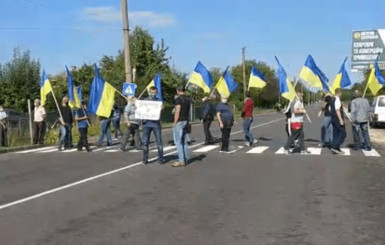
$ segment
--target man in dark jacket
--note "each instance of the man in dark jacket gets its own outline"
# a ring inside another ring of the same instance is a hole
[[[229,145],[231,129],[234,123],[234,119],[233,114],[228,105],[228,98],[222,94],[221,98],[221,102],[216,106],[217,115],[219,126],[222,132],[222,137],[221,152],[227,153],[231,153],[235,152],[234,150],[230,151],[229,149]]]
[[[208,145],[214,142],[211,134],[210,129],[211,124],[214,119],[214,115],[215,111],[213,104],[211,102],[209,97],[207,96],[206,96],[201,100],[204,102],[201,114],[201,118],[203,123],[203,127],[205,136],[205,141],[204,145]]]
[[[73,121],[72,111],[71,110],[68,104],[69,100],[68,101],[68,97],[63,97],[62,100],[62,104],[59,106],[61,113],[62,118],[60,118],[60,132],[59,147],[59,151],[63,151],[63,144],[66,149],[71,148],[72,148],[72,137],[71,132]]]

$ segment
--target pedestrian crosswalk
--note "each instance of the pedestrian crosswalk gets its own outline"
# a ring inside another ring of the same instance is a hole
[[[276,148],[269,146],[257,146],[253,147],[235,146],[231,146],[230,149],[230,153],[240,154],[255,155],[269,154],[280,155],[285,155],[287,154],[283,147]],[[75,148],[72,149],[61,151],[60,152],[56,146],[45,147],[15,152],[17,154],[24,154],[28,153],[33,154],[56,153],[74,153],[78,150]],[[220,149],[219,145],[203,145],[200,143],[190,146],[190,150],[194,153],[218,153]],[[345,153],[340,156],[350,156],[360,154],[366,157],[380,157],[380,155],[374,148],[370,151],[352,151],[348,148],[340,148]],[[115,145],[102,147],[91,146],[92,153],[114,153],[121,152],[119,143]],[[331,151],[325,148],[317,147],[308,147],[306,153],[300,154],[303,155],[317,156],[326,155],[332,155]],[[163,149],[164,152],[171,152],[176,150],[176,146],[165,146]],[[140,150],[136,150],[132,148],[127,151],[121,153],[132,153],[130,154],[138,153],[142,154]],[[155,153],[157,152],[157,146],[150,146],[150,152]],[[297,153],[292,155],[298,155]]]

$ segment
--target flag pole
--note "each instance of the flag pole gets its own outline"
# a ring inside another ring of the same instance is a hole
[[[61,123],[62,123],[64,122],[60,108],[55,95],[52,89],[51,91],[52,95],[54,99],[54,101],[58,110],[59,114],[59,118]]]

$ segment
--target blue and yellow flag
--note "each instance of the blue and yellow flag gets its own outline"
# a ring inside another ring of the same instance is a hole
[[[349,86],[350,84],[351,86],[351,81],[345,68],[345,64],[347,59],[346,57],[338,73],[335,78],[332,86],[330,90],[331,93],[334,94],[336,89],[340,88],[344,88]]]
[[[229,72],[227,68],[224,73],[220,78],[216,85],[216,88],[219,93],[219,94],[229,97],[231,93],[235,91],[237,89],[238,85],[233,78]]]
[[[212,77],[210,73],[203,64],[199,61],[190,77],[189,81],[188,82],[197,86],[203,89],[205,93],[210,93],[213,81]]]
[[[161,74],[159,72],[154,79],[148,84],[146,88],[149,94],[149,92],[150,88],[154,86],[155,87],[157,88],[157,96],[158,100],[163,101],[162,94],[161,78]]]
[[[266,86],[266,80],[263,74],[253,66],[251,67],[251,71],[248,88],[249,91],[250,87],[261,88],[262,88]]]
[[[67,75],[68,90],[69,104],[69,105],[71,109],[80,108],[81,106],[81,100],[80,100],[78,95],[77,90],[71,76],[67,66],[65,66]]]
[[[378,93],[378,92],[385,84],[385,80],[383,75],[378,65],[378,63],[376,59],[373,69],[372,67],[372,70],[368,80],[368,87],[371,91],[374,96]]]
[[[293,101],[295,99],[296,95],[295,89],[294,88],[284,69],[280,63],[277,57],[275,57],[276,60],[278,64],[279,85],[279,92],[281,95],[283,97],[289,100],[289,101]]]
[[[47,76],[45,72],[45,70],[43,70],[42,76],[40,84],[40,90],[41,104],[43,107],[46,103],[46,97],[48,93],[53,92],[53,90],[50,81],[49,81]]]
[[[317,66],[312,56],[310,55],[309,54],[306,61],[304,66],[303,66],[299,75],[299,80],[305,87],[307,89],[312,92],[315,92],[323,90],[329,92],[328,79],[324,74]]]
[[[112,109],[114,104],[115,88],[107,82],[102,78],[96,65],[95,66],[95,75],[91,87],[88,106],[88,111],[93,114],[95,114],[99,116],[108,118],[111,114]]]
[[[81,103],[82,101],[83,103],[82,92],[82,88],[80,84],[77,88],[77,91],[78,97]]]

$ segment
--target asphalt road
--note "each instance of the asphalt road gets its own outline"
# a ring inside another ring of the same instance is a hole
[[[173,169],[169,166],[176,157],[175,149],[169,147],[166,151],[168,164],[160,166],[155,162],[146,166],[141,164],[141,153],[119,152],[116,148],[102,149],[94,153],[56,152],[54,148],[25,153],[0,154],[0,244],[183,244],[364,244],[385,244],[385,171],[383,157],[366,156],[360,151],[347,150],[348,154],[343,156],[334,155],[327,149],[317,147],[321,123],[313,111],[310,115],[314,123],[305,125],[306,145],[310,147],[312,153],[308,155],[281,155],[279,150],[286,140],[283,116],[276,113],[256,116],[253,132],[260,141],[255,149],[243,147],[243,136],[240,123],[234,127],[231,144],[237,151],[232,154],[218,153],[218,148],[212,149],[204,148],[201,144],[203,137],[201,126],[193,126],[193,138],[197,141],[191,148],[194,162],[184,168]],[[163,135],[164,143],[171,139],[170,130],[164,130]],[[347,143],[352,142],[349,123]],[[214,135],[219,133],[217,126],[213,124]],[[308,110],[316,111],[312,105]]]

